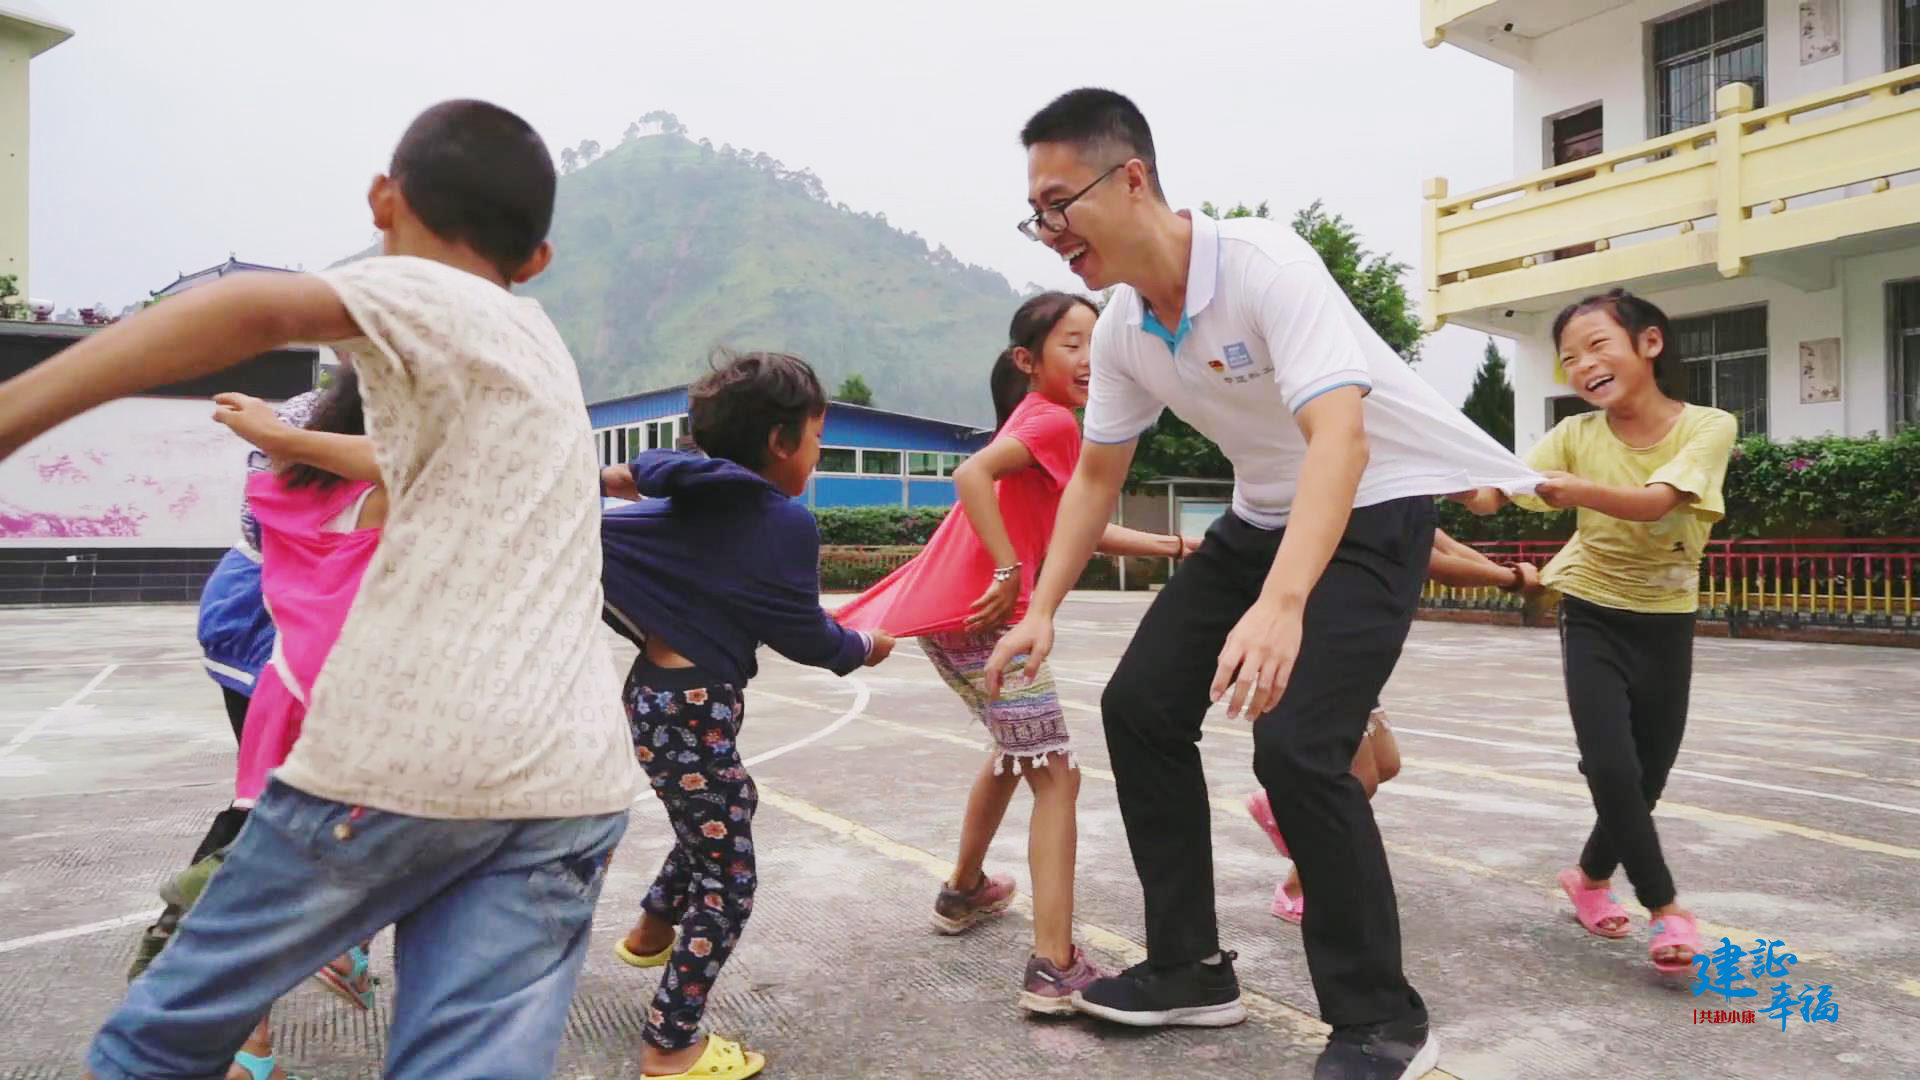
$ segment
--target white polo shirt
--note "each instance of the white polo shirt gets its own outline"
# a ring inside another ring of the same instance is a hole
[[[1283,223],[1250,217],[1219,222],[1195,212],[1184,314],[1176,331],[1167,332],[1132,287],[1119,286],[1098,320],[1092,342],[1090,393],[1084,421],[1085,438],[1098,443],[1122,444],[1138,438],[1167,406],[1217,445],[1235,468],[1234,512],[1252,525],[1279,529],[1287,520],[1307,446],[1293,416],[1313,398],[1344,385],[1365,387],[1364,421],[1371,455],[1353,505],[1368,506],[1404,497],[1442,495],[1482,486],[1529,493],[1541,478],[1450,404],[1375,334],[1331,277],[1313,248]]]

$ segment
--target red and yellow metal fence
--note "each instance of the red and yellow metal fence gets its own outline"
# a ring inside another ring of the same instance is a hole
[[[1727,540],[1711,542],[1702,561],[1700,591],[1702,615],[1707,618],[1866,627],[1920,632],[1920,538],[1852,539],[1795,538],[1775,540]],[[1505,610],[1522,608],[1519,598],[1495,589],[1463,589],[1429,584],[1423,601],[1430,607]],[[1475,546],[1499,563],[1528,562],[1542,567],[1561,548],[1558,541],[1485,542]]]

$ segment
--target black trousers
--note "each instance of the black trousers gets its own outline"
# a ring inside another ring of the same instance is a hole
[[[1254,722],[1254,764],[1311,897],[1303,927],[1306,954],[1323,1018],[1335,1027],[1422,1017],[1425,1005],[1403,975],[1397,911],[1388,863],[1364,790],[1349,771],[1371,711],[1401,652],[1425,578],[1436,518],[1431,498],[1403,499],[1354,511],[1336,553],[1306,604],[1300,652],[1279,706]],[[1255,528],[1229,513],[1211,527],[1201,547],[1179,569],[1144,617],[1103,696],[1104,725],[1132,856],[1143,886],[1149,958],[1162,965],[1195,961],[1218,951],[1208,792],[1197,746],[1219,652],[1235,624],[1258,597],[1284,533]]]
[[[1593,880],[1605,880],[1623,865],[1639,901],[1650,909],[1672,903],[1677,892],[1663,856],[1651,814],[1676,759],[1683,737],[1689,700],[1695,615],[1636,612],[1607,608],[1566,595],[1559,608],[1559,625],[1568,702],[1584,773],[1598,819],[1579,860],[1582,870]]]

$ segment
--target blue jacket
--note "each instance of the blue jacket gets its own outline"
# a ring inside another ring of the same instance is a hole
[[[250,697],[256,678],[269,660],[276,634],[262,599],[259,562],[236,546],[225,554],[205,583],[200,601],[197,634],[203,653],[203,662],[209,675],[221,686]]]
[[[756,650],[763,643],[796,662],[847,674],[864,664],[871,642],[864,634],[841,627],[819,605],[819,535],[811,512],[753,471],[728,460],[657,449],[642,453],[629,464],[642,500],[602,514],[603,578],[607,623],[637,644],[654,635],[719,681],[741,687],[757,673]]]

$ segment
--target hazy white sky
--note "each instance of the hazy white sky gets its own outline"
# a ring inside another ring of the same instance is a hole
[[[373,236],[362,196],[406,124],[422,107],[456,95],[487,98],[524,114],[558,151],[589,137],[611,146],[631,119],[656,108],[674,112],[696,137],[753,149],[819,174],[831,196],[1004,274],[1013,285],[1079,286],[1055,256],[1015,233],[1026,191],[1017,128],[1054,94],[1079,85],[1106,85],[1134,97],[1154,127],[1164,185],[1175,204],[1267,200],[1283,215],[1318,197],[1357,225],[1370,247],[1418,264],[1420,180],[1445,175],[1457,191],[1504,180],[1511,171],[1510,79],[1505,70],[1455,50],[1420,45],[1416,0],[1222,0],[1058,6],[1000,0],[934,4],[913,0],[742,0],[704,4],[570,0],[332,0],[324,5],[232,0],[39,0],[77,34],[32,67],[31,290],[66,309],[104,300],[115,309],[232,253],[251,262],[317,268],[358,249]],[[1430,340],[1421,370],[1456,401],[1464,396],[1485,338],[1451,329]],[[1441,122],[1428,104],[1441,95],[1451,104]]]

